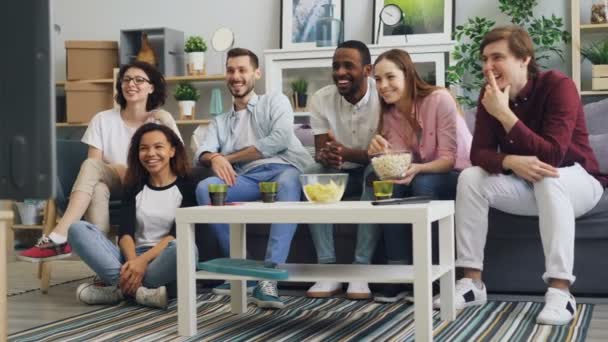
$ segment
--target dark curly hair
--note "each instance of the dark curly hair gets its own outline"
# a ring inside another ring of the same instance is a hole
[[[122,84],[121,80],[128,69],[133,68],[141,69],[147,76],[155,91],[147,97],[146,110],[150,111],[163,105],[167,96],[166,89],[166,83],[162,74],[152,65],[148,63],[140,61],[134,61],[132,62],[121,66],[118,75],[118,80],[116,83],[116,93],[115,100],[120,105],[121,109],[125,109],[127,104],[122,91]]]
[[[139,158],[139,149],[142,138],[146,133],[154,131],[159,131],[163,133],[171,146],[175,148],[175,154],[170,160],[170,167],[172,172],[178,177],[182,178],[188,176],[190,172],[190,166],[186,151],[183,143],[175,132],[170,128],[166,126],[153,123],[148,123],[141,126],[134,134],[131,140],[129,147],[127,163],[127,169],[125,177],[125,189],[131,189],[136,188],[147,182],[149,175],[148,171],[144,168]]]

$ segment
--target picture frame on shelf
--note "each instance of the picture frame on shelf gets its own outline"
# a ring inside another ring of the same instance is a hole
[[[373,44],[384,45],[401,45],[405,43],[424,44],[443,43],[451,40],[454,19],[453,9],[454,7],[453,0],[374,0],[374,4],[372,32],[372,40]],[[401,11],[403,16],[397,24],[391,26],[383,24],[380,15],[383,9],[386,5],[396,5]]]
[[[323,6],[331,1],[334,6],[334,17],[344,22],[344,0],[281,0],[281,18],[280,49],[308,49],[316,46],[315,28],[318,20],[324,15]]]

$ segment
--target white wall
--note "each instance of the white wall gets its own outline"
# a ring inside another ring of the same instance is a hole
[[[209,39],[215,30],[221,27],[229,27],[235,32],[236,45],[249,48],[262,57],[264,49],[274,49],[279,47],[280,23],[280,4],[282,0],[173,0],[104,0],[53,0],[53,6],[55,23],[61,27],[61,33],[55,34],[56,68],[56,80],[65,80],[65,40],[119,40],[119,30],[124,29],[155,27],[168,27],[184,31],[186,36],[197,34]],[[371,43],[372,27],[373,0],[345,0],[345,39],[357,39],[367,43]],[[508,22],[498,9],[498,0],[455,0],[455,25],[463,23],[467,18],[477,16],[495,18],[500,25]],[[566,27],[570,29],[570,0],[539,0],[535,16],[554,14],[564,18]],[[208,72],[213,73],[221,71],[221,56],[210,50],[207,63]],[[570,74],[570,58],[569,47],[566,47],[567,62],[555,60],[550,63],[551,66]],[[259,89],[263,87],[260,81]]]

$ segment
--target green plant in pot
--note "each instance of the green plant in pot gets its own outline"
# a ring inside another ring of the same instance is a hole
[[[305,108],[307,103],[307,99],[308,83],[305,79],[299,78],[301,79],[296,80],[291,83],[291,87],[293,92],[294,102],[296,108]]]
[[[598,41],[591,43],[580,49],[582,56],[592,64],[592,90],[604,90],[608,89],[608,40],[601,41]]]
[[[180,119],[194,119],[195,107],[196,102],[200,97],[200,93],[192,84],[185,82],[178,84],[175,88],[174,93],[174,97],[178,103],[179,110],[180,114]]]
[[[453,65],[446,70],[446,80],[449,85],[459,86],[463,93],[457,96],[459,103],[468,109],[476,106],[478,93],[485,83],[480,58],[480,45],[483,38],[497,23],[493,20],[486,18],[475,17],[469,19],[462,25],[456,26],[453,36],[457,43],[452,54]],[[537,64],[542,68],[544,64],[552,55],[556,55],[564,62],[563,45],[570,40],[570,33],[564,29],[563,19],[554,15],[550,17],[540,16],[534,16],[533,11],[537,4],[538,0],[498,0],[500,11],[507,16],[512,24],[521,26],[527,30],[535,45],[535,56]]]
[[[186,41],[184,48],[186,54],[187,62],[187,71],[189,75],[201,75],[205,74],[205,53],[207,49],[207,45],[205,40],[200,36],[190,36]]]

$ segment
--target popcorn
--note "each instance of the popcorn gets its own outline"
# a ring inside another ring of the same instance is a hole
[[[381,180],[392,179],[399,179],[403,178],[411,163],[411,154],[406,152],[390,152],[373,157],[371,161],[372,166],[376,174]]]

